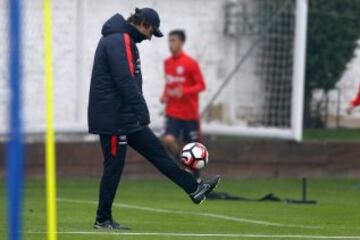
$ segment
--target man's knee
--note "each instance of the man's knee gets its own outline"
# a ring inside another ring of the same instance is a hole
[[[161,139],[163,143],[167,146],[177,145],[177,141],[175,136],[168,134],[164,135],[163,135]]]

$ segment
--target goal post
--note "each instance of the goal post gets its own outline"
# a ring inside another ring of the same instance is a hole
[[[238,20],[232,22],[236,30],[229,34],[237,43],[238,50],[236,52],[238,61],[229,74],[213,91],[208,93],[207,103],[203,111],[203,132],[211,134],[287,139],[302,141],[302,135],[305,61],[308,0],[261,0],[251,1],[232,1],[233,7],[237,4],[238,10],[231,13],[229,18]],[[244,22],[248,23],[253,21],[251,25],[244,30]],[[227,29],[233,29],[227,25]]]
[[[296,3],[295,38],[294,42],[293,79],[293,85],[296,88],[293,88],[292,103],[292,126],[293,138],[298,141],[302,141],[303,129],[303,116],[304,104],[305,82],[306,41],[307,32],[308,0],[297,0]]]

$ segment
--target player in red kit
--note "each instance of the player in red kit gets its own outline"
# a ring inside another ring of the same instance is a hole
[[[169,152],[177,159],[182,146],[180,145],[192,142],[201,142],[201,134],[199,116],[199,93],[205,90],[205,83],[199,66],[197,62],[183,51],[183,47],[186,40],[185,32],[181,30],[174,30],[169,33],[169,45],[171,56],[164,63],[164,67],[166,83],[161,98],[161,102],[165,104],[166,121],[165,126],[165,131],[162,139]],[[197,177],[200,174],[196,173]]]
[[[356,107],[360,105],[360,86],[357,94],[357,95],[349,104],[349,105],[347,109],[347,113],[350,114],[351,114]]]

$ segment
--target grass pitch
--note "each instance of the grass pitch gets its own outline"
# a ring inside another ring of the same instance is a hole
[[[360,139],[360,129],[348,128],[340,128],[338,129],[305,129],[303,133],[304,134],[303,139],[304,137],[304,141],[359,141]]]
[[[98,190],[98,181],[94,179],[88,180],[69,180],[59,179],[58,184],[58,240],[117,240],[194,239],[340,239],[360,239],[360,191],[357,187],[357,181],[349,179],[309,179],[308,197],[319,201],[319,205],[294,205],[281,203],[228,201],[207,201],[199,206],[194,205],[183,192],[170,182],[165,180],[124,180],[120,186],[113,210],[113,215],[116,220],[132,227],[132,231],[101,231],[92,229],[97,204]],[[248,197],[257,198],[271,192],[283,198],[300,198],[300,180],[292,179],[248,179],[244,180],[223,180],[217,190]],[[35,240],[46,239],[45,190],[44,180],[27,180],[25,193],[24,218],[24,240]],[[2,180],[0,187],[0,239],[6,239],[6,209],[4,184]]]

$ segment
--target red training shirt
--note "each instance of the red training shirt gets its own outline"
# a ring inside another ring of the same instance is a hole
[[[359,105],[360,105],[360,87],[357,95],[351,102],[352,106],[355,107]]]
[[[169,116],[184,120],[199,120],[199,93],[206,88],[202,73],[196,60],[195,60],[183,52],[165,60],[164,65],[165,76],[166,82],[163,93],[163,97],[167,100],[165,112]],[[179,98],[173,95],[177,88],[182,88],[183,95]]]

